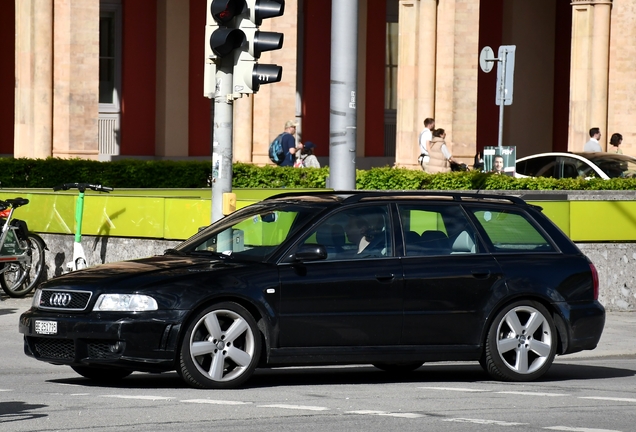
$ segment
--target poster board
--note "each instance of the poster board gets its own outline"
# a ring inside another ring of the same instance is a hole
[[[484,167],[484,171],[502,174],[514,177],[516,169],[516,146],[504,146],[500,147],[490,146],[486,146],[483,151]]]

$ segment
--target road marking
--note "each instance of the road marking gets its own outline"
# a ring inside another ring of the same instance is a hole
[[[180,402],[187,403],[209,404],[224,405],[242,405],[251,404],[251,402],[232,401],[224,400],[219,400],[197,399],[192,399],[190,400],[183,400]]]
[[[495,393],[500,394],[522,395],[537,396],[557,397],[561,397],[572,396],[569,394],[564,394],[548,393],[532,392],[510,391],[501,391]]]
[[[329,408],[316,406],[289,405],[285,404],[273,404],[269,405],[260,405],[257,407],[264,408],[279,408],[284,409],[301,410],[320,411],[324,411],[329,410]]]
[[[87,396],[91,394],[89,393],[73,393],[75,394],[70,394],[70,396]]]
[[[480,419],[455,418],[454,418],[449,419],[443,419],[443,421],[450,422],[470,423],[477,424],[486,425],[509,426],[514,426],[527,425],[528,423],[509,422],[503,421]]]
[[[632,398],[625,398],[605,397],[578,397],[581,399],[606,400],[605,401],[627,402],[631,402],[636,403],[636,399]]]
[[[388,412],[380,411],[362,410],[357,411],[349,411],[345,414],[369,415],[386,416],[402,418],[418,418],[425,417],[425,415],[414,413],[406,413]]]
[[[468,392],[490,392],[490,390],[479,389],[465,388],[434,387],[419,387],[420,389],[431,390],[444,390],[449,391]]]
[[[6,392],[13,391],[13,389],[0,389],[0,392]]]
[[[621,431],[604,429],[584,428],[578,428],[562,426],[554,426],[552,427],[545,427],[542,429],[553,430],[561,431],[576,432],[619,432]]]
[[[150,396],[146,396],[140,395],[136,396],[122,395],[103,395],[100,397],[116,398],[125,399],[146,400],[156,401],[163,400],[171,400],[176,399],[172,397]]]

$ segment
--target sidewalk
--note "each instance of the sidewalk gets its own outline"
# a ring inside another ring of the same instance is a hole
[[[607,312],[605,327],[599,344],[596,349],[589,351],[584,351],[556,358],[566,361],[570,359],[583,358],[594,358],[616,356],[636,355],[636,312]],[[7,330],[7,327],[12,327],[12,331],[17,332],[19,315],[25,311],[30,307],[32,300],[31,296],[21,299],[8,298],[3,292],[0,296],[0,330]]]

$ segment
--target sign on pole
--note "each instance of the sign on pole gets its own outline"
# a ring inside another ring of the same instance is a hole
[[[499,62],[497,72],[497,86],[496,105],[499,106],[503,98],[504,105],[511,105],[513,100],[513,83],[516,46],[511,45],[509,46],[500,46],[498,54]]]

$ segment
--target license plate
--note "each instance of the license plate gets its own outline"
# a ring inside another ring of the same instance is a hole
[[[43,321],[35,320],[35,332],[38,334],[44,334],[48,335],[57,334],[57,322],[53,321]]]

